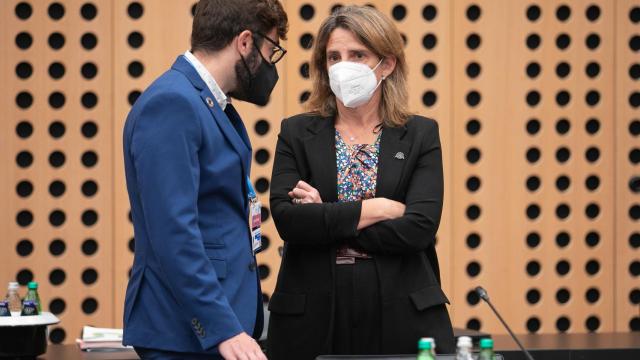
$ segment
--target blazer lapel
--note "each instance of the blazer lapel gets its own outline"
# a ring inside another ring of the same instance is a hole
[[[303,140],[306,153],[313,180],[312,186],[318,190],[322,198],[323,202],[337,202],[337,167],[336,160],[335,139],[334,120],[330,118],[319,118],[307,128],[311,135]]]
[[[401,179],[403,172],[404,165],[407,160],[410,149],[410,143],[403,139],[407,129],[404,127],[384,127],[381,137],[380,150],[378,161],[378,169],[376,189],[376,197],[383,197],[393,199],[398,185]]]
[[[233,105],[229,102],[224,112],[230,121],[232,125],[235,129],[237,134],[239,134],[241,140],[244,145],[243,149],[243,153],[245,156],[244,161],[244,165],[247,166],[247,169],[250,169],[251,161],[252,148],[250,140],[245,126],[240,116]]]
[[[180,55],[171,68],[184,74],[196,89],[200,90],[200,96],[203,102],[208,108],[219,128],[234,150],[240,156],[242,165],[243,173],[248,176],[250,168],[251,150],[250,145],[246,144],[234,127],[226,113],[222,111],[215,98],[200,76],[197,72],[184,56]],[[237,114],[233,108],[231,113]],[[241,121],[238,115],[236,120]]]
[[[229,117],[222,110],[214,99],[210,91],[207,89],[201,92],[201,97],[205,103],[209,103],[214,106],[209,105],[209,109],[222,132],[233,148],[238,154],[242,160],[243,174],[248,175],[249,173],[248,162],[250,162],[250,149],[245,143],[238,132],[234,127]],[[241,121],[238,117],[235,121]]]

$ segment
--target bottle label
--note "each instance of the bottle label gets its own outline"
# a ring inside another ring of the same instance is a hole
[[[5,301],[1,301],[3,302],[0,302],[0,317],[4,317],[11,316],[11,313],[8,304],[9,303]]]
[[[20,315],[25,316],[31,316],[38,315],[37,307],[33,301],[25,301],[23,305],[22,314]]]

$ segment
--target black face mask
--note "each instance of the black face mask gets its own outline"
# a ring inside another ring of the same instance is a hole
[[[241,61],[242,65],[238,62],[235,68],[238,87],[235,91],[230,92],[229,95],[239,100],[249,102],[260,106],[264,106],[268,103],[271,93],[279,78],[275,64],[267,63],[257,49],[256,51],[261,63],[253,75],[245,59],[241,54]],[[250,55],[248,59],[256,58]]]

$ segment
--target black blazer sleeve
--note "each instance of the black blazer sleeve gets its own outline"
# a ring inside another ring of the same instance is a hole
[[[371,253],[384,253],[393,254],[423,251],[434,244],[434,239],[440,223],[443,200],[443,177],[441,147],[439,138],[437,122],[429,119],[422,135],[422,144],[419,151],[418,158],[407,185],[405,201],[406,209],[404,215],[397,219],[380,222],[363,229],[354,237],[350,239],[351,245]]]
[[[294,141],[301,141],[291,133],[289,126],[289,119],[284,119],[281,125],[281,131],[278,138],[271,181],[271,187],[270,204],[275,225],[281,237],[285,242],[298,244],[315,245],[330,245],[343,242],[355,236],[361,212],[361,202],[309,204],[293,205],[288,195],[299,180],[309,181],[303,178],[299,170],[294,147]],[[302,157],[302,153],[297,155]]]

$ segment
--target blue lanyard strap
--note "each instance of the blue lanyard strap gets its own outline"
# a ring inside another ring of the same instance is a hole
[[[257,197],[256,193],[249,177],[247,175],[246,183],[247,181],[247,187],[248,195],[250,199],[253,199]]]

